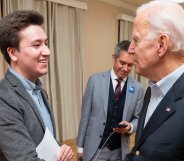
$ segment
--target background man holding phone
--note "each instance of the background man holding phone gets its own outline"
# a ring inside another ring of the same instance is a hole
[[[117,160],[121,161],[124,157],[129,151],[130,147],[129,140],[130,142],[130,135],[135,132],[137,125],[138,117],[142,107],[143,93],[143,86],[135,80],[129,76],[128,76],[131,71],[133,64],[133,55],[128,53],[130,42],[126,40],[117,44],[114,50],[112,57],[113,66],[111,70],[104,72],[95,74],[90,77],[88,81],[85,93],[83,99],[81,117],[77,140],[78,152],[78,158],[83,158],[84,161],[88,161],[92,159],[97,158],[96,160],[106,161],[108,160],[112,161]],[[116,128],[119,123],[122,124],[126,124],[126,128]],[[109,137],[112,133],[112,135],[109,139]]]

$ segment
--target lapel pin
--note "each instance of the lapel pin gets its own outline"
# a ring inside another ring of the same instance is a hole
[[[130,86],[128,90],[130,93],[134,93],[135,92],[135,88],[132,86]]]
[[[167,109],[166,107],[166,112],[170,112],[171,110],[172,109],[168,107]]]

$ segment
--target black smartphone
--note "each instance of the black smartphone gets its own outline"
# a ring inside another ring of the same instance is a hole
[[[125,124],[118,124],[114,127],[117,128],[125,128],[129,125]]]
[[[79,158],[78,161],[83,161],[83,158]]]

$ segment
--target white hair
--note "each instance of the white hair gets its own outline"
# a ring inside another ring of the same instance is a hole
[[[149,12],[147,19],[148,22],[150,26],[150,32],[148,35],[147,39],[154,39],[160,34],[167,34],[169,37],[171,41],[171,50],[174,52],[183,52],[184,50],[184,11],[182,7],[178,4],[174,2],[168,1],[169,0],[165,1],[164,0],[162,1],[152,1],[145,4],[144,4],[137,9],[137,14],[138,14],[145,10],[148,10]]]

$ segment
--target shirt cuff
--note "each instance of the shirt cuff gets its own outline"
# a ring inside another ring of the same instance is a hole
[[[83,153],[83,148],[82,147],[78,147],[77,149],[77,153]]]
[[[130,123],[131,128],[130,129],[128,132],[128,134],[131,134],[133,131],[133,125]]]

